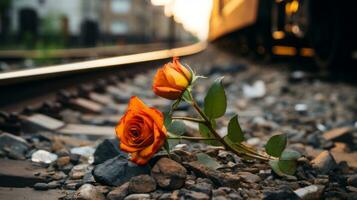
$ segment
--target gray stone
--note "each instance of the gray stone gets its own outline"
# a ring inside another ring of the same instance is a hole
[[[213,188],[213,186],[211,184],[203,182],[199,183],[198,183],[194,185],[190,188],[193,191],[200,192],[204,193],[208,195],[211,195]]]
[[[324,186],[320,185],[312,185],[302,188],[300,188],[294,191],[300,198],[304,200],[308,200],[321,199],[321,196],[324,189]]]
[[[59,181],[52,181],[47,184],[49,190],[50,189],[55,189],[60,187],[61,185]]]
[[[324,151],[320,153],[315,159],[311,161],[312,166],[317,170],[322,173],[325,174],[332,170],[336,168],[337,165],[335,160],[334,158],[329,151]]]
[[[29,150],[29,146],[27,142],[23,139],[19,137],[12,135],[8,133],[2,133],[0,136],[0,151],[7,152],[7,156],[14,159],[25,159],[25,155],[28,150]]]
[[[48,184],[46,183],[37,183],[33,186],[35,190],[48,190],[49,188]]]
[[[125,158],[121,157],[123,156],[118,156],[116,157],[108,160],[103,163],[96,166],[93,171],[93,175],[96,181],[104,184],[109,185],[118,186],[130,180],[132,177],[143,174],[149,174],[150,170],[148,166],[139,166],[127,160],[129,159]]]
[[[129,189],[130,193],[148,193],[156,190],[156,183],[155,181],[151,176],[147,175],[140,175],[131,178],[129,184]]]
[[[119,140],[115,138],[111,139],[106,139],[98,145],[94,153],[94,164],[100,164],[104,162],[109,159],[113,158],[119,155],[121,155],[124,157],[128,157],[126,153],[122,152],[119,148],[120,142],[119,144]]]
[[[182,187],[185,182],[186,176],[187,176],[187,172],[185,168],[180,164],[170,159],[166,158],[161,158],[154,166],[152,169],[151,173],[153,177],[157,182],[159,186],[165,189],[177,189]]]
[[[204,193],[192,191],[184,189],[181,189],[178,194],[179,196],[180,197],[184,199],[195,200],[206,200],[210,199],[210,196]]]
[[[252,183],[256,183],[262,180],[261,179],[258,175],[253,174],[249,172],[238,172],[238,176],[240,176],[245,182]]]
[[[357,187],[357,174],[355,174],[353,175],[349,177],[348,177],[347,181],[350,186]]]
[[[80,164],[75,166],[71,169],[71,170],[69,174],[70,178],[75,180],[83,178],[85,174],[91,171],[93,167],[87,164]]]
[[[95,151],[95,148],[91,146],[82,146],[80,147],[76,147],[71,149],[70,152],[71,154],[75,154],[79,155],[83,158],[85,158],[88,162],[90,164],[94,162],[94,158],[93,155]]]
[[[44,163],[49,164],[57,160],[58,156],[57,155],[44,150],[38,150],[31,155],[31,160],[34,162]]]
[[[300,199],[299,196],[295,195],[297,194],[289,188],[284,186],[278,190],[274,191],[268,191],[264,192],[264,196],[263,199],[266,200],[276,200],[280,199],[291,200],[298,200]]]
[[[115,188],[110,192],[108,193],[107,198],[109,200],[123,200],[129,193],[129,182],[128,182],[126,183],[125,183],[120,186]]]
[[[185,165],[188,169],[194,172],[197,176],[205,178],[208,178],[213,181],[216,185],[220,186],[239,187],[240,185],[240,177],[236,175],[229,173],[223,173],[219,171],[211,169],[207,167],[196,161],[192,161],[194,162],[190,162]]]
[[[105,199],[104,195],[97,190],[93,185],[89,184],[84,184],[77,190],[74,196],[75,199],[80,200],[103,200]]]
[[[127,197],[126,196],[124,200],[150,200],[151,198],[150,194],[133,194],[129,195]]]

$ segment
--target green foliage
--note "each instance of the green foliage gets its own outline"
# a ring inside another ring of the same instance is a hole
[[[164,125],[166,128],[167,130],[171,125],[172,121],[171,114],[170,112],[165,112],[163,113],[164,115]]]
[[[279,160],[271,160],[270,159],[269,164],[274,172],[278,175],[280,176],[284,176],[285,175],[281,170],[278,164]]]
[[[235,143],[239,143],[243,141],[244,141],[244,136],[241,128],[238,121],[238,116],[236,115],[230,119],[228,126],[228,132],[227,136],[231,141]]]
[[[222,167],[218,162],[217,160],[204,153],[198,153],[197,156],[197,161],[207,167],[215,170],[221,167]]]
[[[226,110],[227,104],[227,102],[225,92],[223,87],[222,82],[223,77],[221,77],[216,79],[209,89],[206,96],[204,100],[204,112],[210,120],[211,119],[215,119],[220,117],[224,115]]]
[[[164,145],[164,148],[169,155],[170,153],[170,147],[169,142],[166,138]]]
[[[271,160],[269,163],[276,174],[280,176],[288,175],[292,175],[295,173],[297,166],[297,160],[300,156],[301,157],[300,153],[292,150],[284,150],[281,155],[279,159],[280,160]]]
[[[279,160],[278,163],[278,165],[281,171],[285,174],[292,175],[294,174],[296,170],[297,164],[296,160]]]
[[[183,122],[179,120],[173,120],[170,125],[170,126],[167,127],[167,130],[172,133],[176,135],[183,135],[186,131],[186,127],[184,123],[185,122]]]
[[[281,155],[280,160],[295,160],[301,157],[301,154],[299,152],[292,150],[284,150]]]
[[[278,135],[275,135],[270,138],[267,143],[265,147],[266,151],[270,156],[279,157],[281,157],[280,156],[285,148],[287,144],[287,138],[286,134],[282,134]]]

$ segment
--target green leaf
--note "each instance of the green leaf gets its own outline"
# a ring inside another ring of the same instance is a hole
[[[299,152],[292,150],[284,150],[281,155],[280,158],[280,160],[296,160],[301,157],[301,154]]]
[[[207,167],[215,170],[221,167],[222,167],[217,161],[217,160],[204,153],[199,153],[195,156],[197,156],[197,161]]]
[[[183,122],[179,120],[174,120],[170,123],[172,124],[168,127],[167,128],[168,131],[175,134],[176,135],[183,135],[186,131],[186,127],[184,123],[185,122]]]
[[[267,153],[272,156],[276,157],[280,157],[280,156],[285,148],[287,143],[287,138],[286,134],[281,134],[279,135],[275,135],[270,138],[267,143],[265,147]]]
[[[295,172],[297,167],[297,163],[296,160],[279,160],[278,163],[279,168],[284,174],[293,175]]]
[[[215,137],[206,126],[207,125],[205,125],[201,123],[199,123],[199,129],[200,133],[202,136],[203,137],[210,138]],[[218,141],[212,140],[211,141],[207,140],[206,142],[205,140],[205,143],[210,145],[219,146],[221,145]],[[211,120],[211,122],[213,126],[214,129],[216,127],[216,123],[215,120]]]
[[[169,112],[165,112],[163,113],[164,115],[164,125],[166,128],[167,129],[171,126],[172,120],[171,116]]]
[[[228,126],[228,132],[227,136],[232,142],[236,143],[240,143],[240,142],[244,141],[244,136],[238,121],[238,116],[236,115],[230,119]]]
[[[208,118],[213,119],[218,118],[224,115],[226,110],[227,104],[227,102],[225,92],[223,87],[222,82],[223,77],[219,77],[221,78],[216,79],[209,89],[206,96],[204,100],[204,112],[207,116]]]
[[[284,174],[280,169],[278,163],[280,161],[276,160],[269,160],[269,164],[274,172],[279,176],[284,176]]]
[[[168,140],[166,139],[164,144],[164,148],[169,155],[170,153],[170,146]]]

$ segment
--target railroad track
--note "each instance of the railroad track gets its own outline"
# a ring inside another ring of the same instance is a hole
[[[141,73],[158,66],[157,64],[163,60],[168,59],[174,56],[185,56],[197,53],[205,49],[207,43],[197,43],[181,47],[153,51],[122,56],[118,56],[87,61],[38,68],[4,73],[0,73],[0,89],[2,96],[0,103],[1,110],[10,111],[20,111],[29,105],[40,104],[42,98],[48,100],[54,98],[57,91],[63,89],[70,91],[76,90],[76,87],[86,84],[89,85],[102,85],[117,79],[121,79],[129,77],[135,72]]]

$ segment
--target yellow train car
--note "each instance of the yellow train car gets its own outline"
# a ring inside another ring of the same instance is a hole
[[[318,66],[333,69],[338,68],[342,68],[341,65],[349,64],[357,57],[356,50],[357,38],[356,23],[357,15],[354,9],[357,5],[357,1],[317,0],[213,0],[213,7],[210,20],[209,41],[216,41],[222,38],[238,38],[240,42],[236,45],[246,46],[252,51],[258,54],[263,54],[289,56],[313,57]]]

